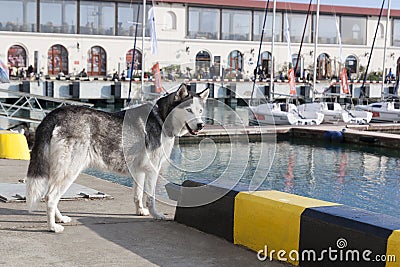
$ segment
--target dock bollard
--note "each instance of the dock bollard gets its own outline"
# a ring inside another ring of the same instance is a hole
[[[30,160],[30,155],[28,146],[26,138],[23,134],[13,132],[4,130],[0,130],[0,158],[11,159],[26,160]]]

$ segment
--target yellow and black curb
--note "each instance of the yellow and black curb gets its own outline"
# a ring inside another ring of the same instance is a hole
[[[400,266],[400,219],[330,202],[313,199],[277,191],[265,191],[247,192],[234,189],[230,190],[193,181],[187,180],[182,185],[175,216],[176,221],[203,231],[223,238],[235,244],[244,246],[262,255],[289,262],[294,265],[307,266]],[[214,200],[218,196],[223,196],[205,205],[193,206],[200,198],[203,203],[207,199]],[[184,190],[195,187],[200,190]]]

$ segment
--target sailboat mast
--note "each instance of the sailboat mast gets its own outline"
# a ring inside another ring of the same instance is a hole
[[[314,60],[313,79],[312,98],[312,102],[316,101],[315,100],[316,81],[317,75],[317,59],[318,55],[317,50],[318,41],[319,29],[319,22],[320,4],[320,0],[317,0],[316,22],[315,36],[314,39]]]
[[[271,66],[270,85],[270,90],[269,101],[271,101],[273,100],[274,82],[274,55],[275,37],[275,28],[276,10],[276,0],[273,0],[273,9],[272,28],[272,33],[271,52]]]
[[[301,52],[304,41],[305,33],[306,33],[307,25],[311,9],[312,0],[310,0],[309,7],[308,5],[308,10],[305,23],[303,30],[303,32],[301,41],[299,51],[297,55],[296,63],[294,68],[294,72],[295,76],[296,76],[298,65],[300,61],[301,57]],[[288,61],[291,62],[292,60]],[[301,74],[300,77],[302,76]]]
[[[136,52],[137,34],[138,26],[139,22],[140,6],[138,3],[137,9],[136,22],[135,26],[134,45],[132,50],[132,54],[131,65],[129,71],[128,78],[129,76],[129,86],[127,102],[127,106],[129,106],[130,105],[131,97],[132,86],[133,74],[135,59]]]
[[[384,48],[383,59],[382,78],[381,95],[381,99],[383,102],[384,98],[384,93],[385,75],[386,58],[387,48],[387,40],[388,30],[389,26],[390,16],[391,0],[388,0],[388,5],[387,14],[386,25],[384,43]]]
[[[142,61],[141,68],[142,66],[141,75],[141,99],[143,102],[144,94],[144,73],[145,71],[144,48],[145,33],[146,27],[146,0],[143,0],[143,7],[142,26],[142,43],[141,47],[142,51]]]
[[[260,42],[259,47],[257,60],[256,64],[256,68],[254,71],[254,76],[252,90],[250,102],[250,105],[252,105],[253,100],[253,96],[255,88],[256,81],[259,68],[259,63],[261,60],[261,52],[262,44],[264,36],[265,28],[268,13],[269,1],[271,0],[267,0],[267,1],[264,14],[263,25],[262,29]]]
[[[374,47],[379,27],[383,9],[385,1],[386,0],[383,0],[379,15],[377,24],[371,48],[369,55],[368,61],[364,75],[363,82],[361,88],[361,90],[360,97],[361,95],[363,100],[365,98],[365,94],[364,89],[365,91],[365,85],[367,77],[370,64]]]

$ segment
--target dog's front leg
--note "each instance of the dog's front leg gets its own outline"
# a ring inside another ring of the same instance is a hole
[[[155,207],[155,192],[156,184],[158,177],[158,173],[152,172],[146,176],[146,189],[147,201],[146,203],[150,213],[154,219],[163,220],[167,219],[166,218],[165,216],[157,211]]]
[[[134,192],[134,201],[136,208],[136,214],[142,216],[148,216],[149,214],[149,210],[143,206],[143,195],[144,187],[145,173],[143,172],[138,172],[134,174],[133,188]]]

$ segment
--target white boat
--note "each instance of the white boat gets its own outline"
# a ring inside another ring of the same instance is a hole
[[[358,110],[368,111],[372,113],[372,122],[393,122],[395,123],[400,122],[400,102],[389,101],[387,102],[382,102],[374,103],[367,105],[357,105],[355,108]]]
[[[286,103],[269,103],[251,107],[249,107],[249,121],[251,124],[266,125],[264,124],[287,125],[318,125],[322,123],[324,116],[322,113],[318,112],[304,111],[306,112],[299,112],[297,108],[294,104]]]
[[[299,112],[303,113],[307,111],[312,112],[321,112],[324,116],[323,123],[335,123],[342,122],[352,124],[365,124],[370,122],[372,118],[372,113],[367,111],[357,110],[344,110],[340,104],[335,102],[315,102],[313,103],[308,103],[300,105],[298,107]]]

